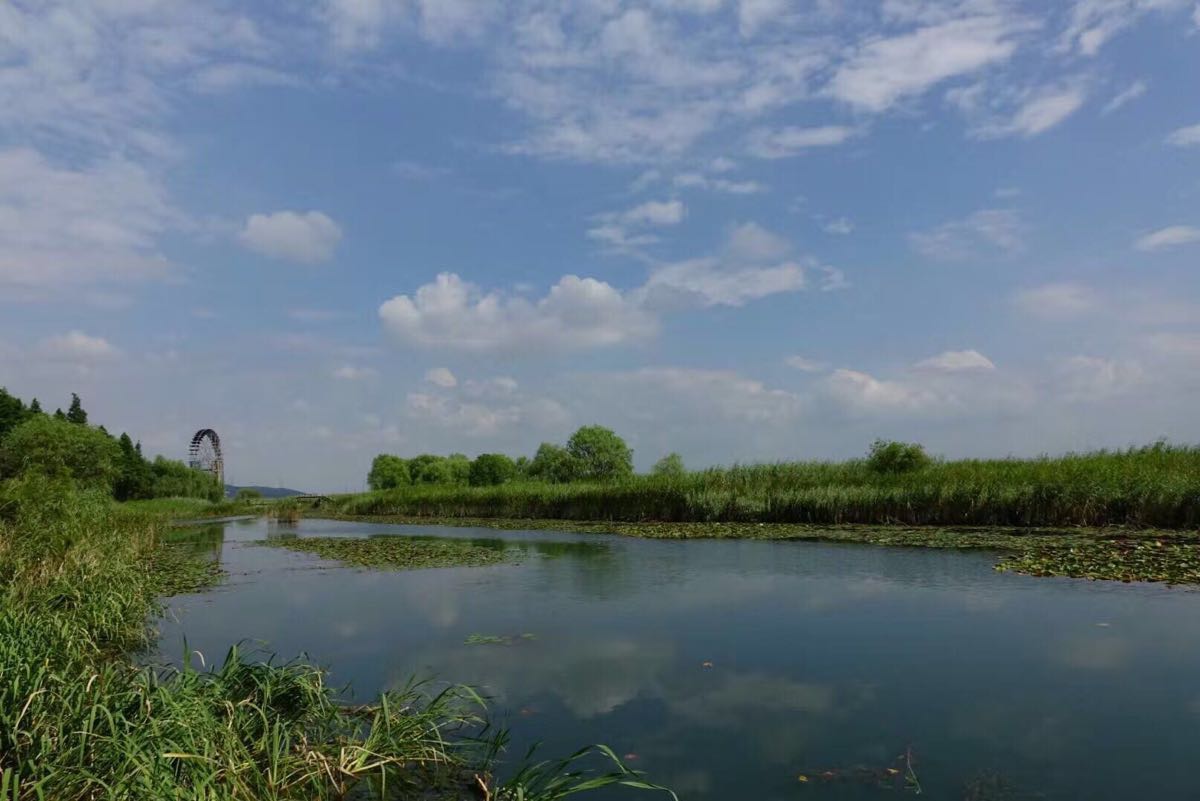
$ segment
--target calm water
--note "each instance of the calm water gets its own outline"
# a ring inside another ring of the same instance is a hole
[[[1119,585],[996,574],[989,554],[845,545],[735,541],[650,541],[607,536],[378,525],[311,520],[288,526],[257,520],[210,526],[204,545],[232,576],[216,591],[172,599],[173,618],[162,625],[161,659],[177,662],[186,645],[213,660],[236,640],[258,640],[279,655],[307,654],[362,697],[404,683],[415,674],[481,686],[516,733],[512,755],[541,740],[545,756],[564,754],[585,743],[604,742],[687,799],[848,799],[888,797],[889,793],[859,778],[856,767],[882,772],[910,747],[925,794],[929,798],[1200,799],[1200,593],[1149,585]],[[523,549],[519,565],[390,572],[345,568],[312,556],[253,544],[272,536],[368,536],[383,534],[467,537]],[[969,795],[963,788],[980,776],[1000,777],[1013,793]],[[512,645],[466,645],[470,634],[517,636]],[[821,781],[823,770],[845,779]]]

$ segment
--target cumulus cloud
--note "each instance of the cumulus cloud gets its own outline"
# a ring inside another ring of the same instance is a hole
[[[1141,237],[1136,241],[1135,246],[1138,250],[1147,251],[1153,251],[1175,247],[1200,241],[1200,228],[1184,225],[1175,225],[1156,230]]]
[[[641,341],[656,333],[656,320],[613,286],[595,279],[566,275],[554,285],[546,296],[533,302],[524,298],[484,290],[452,273],[441,273],[432,283],[421,286],[412,296],[398,295],[382,304],[378,312],[386,329],[402,343],[426,347],[439,347],[472,352],[508,352],[603,347]]]
[[[587,237],[603,244],[611,250],[619,252],[636,252],[638,248],[658,242],[657,236],[646,232],[647,228],[672,226],[681,223],[686,214],[686,208],[682,201],[674,199],[665,201],[647,201],[623,212],[607,212],[594,217],[597,224],[587,231]]]
[[[430,368],[425,374],[424,380],[436,386],[447,389],[456,387],[458,384],[458,380],[452,371],[445,367]]]
[[[1102,302],[1098,295],[1092,288],[1082,284],[1070,282],[1062,282],[1043,285],[1022,290],[1017,293],[1014,299],[1018,308],[1030,314],[1049,319],[1063,319],[1076,317],[1093,312],[1101,307]]]
[[[1200,145],[1200,122],[1198,124],[1182,127],[1173,131],[1167,136],[1166,141],[1169,144],[1178,147],[1187,147]]]
[[[963,219],[951,221],[927,231],[910,233],[909,238],[910,244],[923,255],[940,260],[955,261],[995,253],[1007,254],[1021,250],[1023,245],[1022,237],[1024,228],[1019,215],[1011,209],[984,209],[975,212]]]
[[[995,370],[995,364],[984,355],[975,350],[960,350],[958,351],[947,351],[916,363],[916,369],[939,372],[953,372],[989,370]]]
[[[298,212],[285,210],[267,214],[252,214],[238,236],[243,245],[254,251],[271,258],[307,264],[325,262],[331,259],[335,249],[342,237],[341,227],[321,211]]]

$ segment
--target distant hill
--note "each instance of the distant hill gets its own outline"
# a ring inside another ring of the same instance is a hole
[[[239,486],[226,484],[225,489],[226,497],[233,498],[239,490],[244,489],[256,490],[265,498],[280,498],[307,494],[301,491],[286,488],[259,486]]]

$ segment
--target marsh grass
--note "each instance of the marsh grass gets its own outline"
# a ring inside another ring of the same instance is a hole
[[[179,669],[138,667],[124,657],[149,643],[148,616],[160,595],[204,585],[212,574],[175,565],[182,552],[164,555],[161,518],[40,478],[0,484],[0,801],[152,800],[255,801],[360,798],[397,799],[466,798],[483,785],[491,799],[547,799],[604,785],[651,786],[604,750],[579,757],[591,770],[555,778],[546,770],[517,769],[515,778],[496,784],[492,779],[506,735],[487,726],[482,700],[469,688],[416,685],[384,694],[371,704],[351,707],[326,683],[324,671],[303,662],[275,663],[231,649],[220,664],[206,667],[199,656]]]
[[[492,487],[423,485],[335,498],[327,511],[351,515],[395,515],[415,517],[539,519],[634,522],[762,523],[1020,527],[1119,526],[1183,529],[1200,527],[1200,448],[1159,444],[1143,448],[1069,455],[1053,458],[938,461],[905,472],[875,471],[866,460],[779,463],[716,468],[674,476],[637,476],[610,483],[513,483]]]

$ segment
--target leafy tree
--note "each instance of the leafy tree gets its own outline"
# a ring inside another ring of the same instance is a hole
[[[405,460],[397,456],[386,454],[379,454],[374,458],[368,477],[368,486],[373,490],[386,490],[408,485],[412,483],[409,465]]]
[[[448,484],[453,483],[453,473],[446,457],[429,454],[420,454],[409,461],[409,468],[413,484]]]
[[[878,439],[871,445],[867,460],[868,467],[876,473],[894,474],[913,472],[927,467],[933,462],[920,444]]]
[[[450,483],[461,485],[465,485],[469,483],[471,468],[471,460],[463,454],[459,453],[455,453],[446,458],[446,462],[450,477]]]
[[[66,420],[71,423],[79,425],[87,425],[88,419],[87,413],[83,408],[79,396],[75,393],[71,393],[72,399],[66,416]]]
[[[472,486],[493,486],[503,484],[513,479],[517,474],[517,466],[513,459],[504,454],[494,453],[481,454],[471,463],[469,481]]]
[[[36,474],[70,479],[83,489],[100,489],[111,492],[119,474],[120,448],[116,441],[92,428],[42,416],[30,418],[11,431],[0,446],[0,477],[11,477],[28,474]]]
[[[153,493],[154,477],[151,467],[136,449],[128,434],[123,433],[117,442],[120,449],[119,472],[113,491],[114,497],[121,501],[151,498]]]
[[[241,487],[237,492],[235,496],[235,500],[240,501],[258,500],[263,497],[262,493],[256,489],[248,487]]]
[[[632,452],[623,439],[610,429],[597,425],[580,427],[568,440],[566,448],[568,452],[580,465],[580,477],[586,480],[616,480],[632,474]]]
[[[25,421],[29,413],[20,399],[8,393],[5,388],[0,387],[0,441],[9,432]]]
[[[656,476],[671,478],[677,478],[686,475],[686,470],[682,458],[678,453],[672,452],[659,460],[652,466],[651,473]]]
[[[66,415],[64,413],[60,408],[56,408],[56,409],[53,415],[54,419],[65,422],[67,421]]]
[[[30,414],[42,414],[43,412],[39,401],[36,397],[31,400],[28,410]]]
[[[533,478],[553,483],[565,483],[577,480],[581,477],[581,464],[565,448],[549,443],[542,443],[529,465],[528,474]]]

